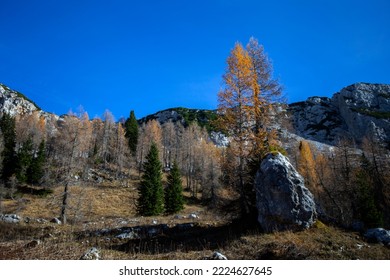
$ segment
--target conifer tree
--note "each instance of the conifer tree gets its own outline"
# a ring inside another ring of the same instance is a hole
[[[16,171],[16,176],[19,182],[22,183],[26,183],[27,181],[28,174],[28,170],[32,162],[33,156],[33,145],[32,140],[33,139],[29,138],[24,142],[23,141],[22,145],[17,154]]]
[[[126,136],[128,140],[128,144],[132,155],[135,156],[136,154],[137,147],[139,134],[138,127],[138,123],[136,119],[133,109],[130,113],[130,117],[126,120],[125,125],[125,136]]]
[[[227,68],[223,77],[224,87],[218,94],[218,110],[219,114],[216,124],[220,130],[228,133],[231,139],[230,147],[230,151],[234,156],[234,161],[230,163],[233,167],[234,177],[236,180],[235,185],[240,195],[241,211],[247,214],[251,211],[251,205],[253,205],[253,181],[255,173],[253,170],[257,170],[260,160],[269,152],[275,149],[276,145],[276,133],[269,131],[268,127],[273,102],[281,93],[281,88],[277,81],[272,78],[272,68],[266,55],[263,51],[263,47],[254,39],[252,38],[245,49],[240,43],[236,43],[227,60]]]
[[[184,207],[184,201],[182,191],[182,181],[180,172],[176,161],[175,161],[169,175],[168,176],[168,184],[165,190],[164,200],[165,202],[165,212],[169,214],[175,213],[183,209]]]
[[[31,184],[39,184],[44,174],[44,166],[46,159],[45,145],[45,141],[43,140],[42,140],[39,146],[38,151],[36,157],[33,158],[29,167],[27,170],[27,182]]]
[[[259,160],[267,153],[272,150],[279,150],[280,148],[275,142],[276,136],[275,131],[268,131],[266,126],[269,126],[270,116],[270,111],[275,101],[278,100],[282,92],[282,88],[278,81],[272,77],[273,67],[267,55],[264,50],[264,47],[258,43],[257,39],[251,37],[246,47],[246,51],[250,57],[251,65],[250,69],[251,73],[250,84],[251,97],[250,100],[252,106],[251,106],[246,109],[250,111],[251,118],[254,123],[253,132],[253,145],[251,153],[251,159]]]
[[[227,59],[227,70],[223,77],[225,88],[218,93],[218,109],[220,113],[217,121],[219,128],[223,131],[227,131],[231,137],[230,150],[234,155],[234,161],[230,163],[234,168],[234,178],[236,178],[235,185],[240,195],[241,211],[246,214],[250,212],[246,194],[246,185],[249,180],[248,173],[246,169],[247,165],[247,160],[250,155],[250,149],[247,144],[252,137],[253,132],[251,115],[248,108],[252,107],[251,98],[251,84],[252,80],[251,73],[251,59],[249,55],[242,46],[237,42],[230,55]]]
[[[5,183],[8,183],[9,178],[15,173],[16,169],[16,154],[15,150],[16,144],[15,119],[5,112],[0,119],[0,128],[2,132],[3,137],[4,147],[2,153],[3,160],[1,177]]]
[[[161,214],[164,210],[163,206],[164,194],[162,183],[162,165],[159,159],[159,152],[156,144],[152,143],[150,150],[146,157],[146,160],[143,166],[144,172],[139,188],[139,196],[138,201],[137,210],[140,215],[149,216]]]
[[[358,186],[357,195],[358,193],[358,214],[359,218],[363,221],[366,227],[378,227],[383,226],[383,215],[379,209],[377,201],[375,200],[375,196],[373,190],[373,181],[375,180],[372,176],[372,165],[363,153],[361,159],[361,167],[357,174],[356,178]]]

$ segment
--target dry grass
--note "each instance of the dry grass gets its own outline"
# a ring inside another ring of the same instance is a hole
[[[78,259],[85,251],[93,246],[100,247],[102,259],[203,259],[211,256],[213,251],[219,250],[230,259],[390,259],[390,249],[382,245],[367,243],[358,233],[348,232],[319,223],[312,229],[300,232],[281,232],[270,234],[263,234],[255,227],[248,231],[241,231],[242,223],[232,223],[232,216],[210,210],[193,200],[189,200],[186,208],[178,214],[186,217],[191,213],[196,213],[201,219],[193,220],[186,218],[176,220],[175,215],[152,217],[140,217],[136,215],[135,202],[137,198],[136,179],[125,184],[113,183],[100,185],[74,186],[70,188],[69,224],[61,226],[48,221],[59,214],[63,188],[59,187],[53,189],[53,193],[45,197],[41,197],[27,193],[17,200],[8,200],[3,202],[5,213],[16,213],[21,216],[30,218],[30,223],[10,224],[0,224],[0,259]],[[163,235],[148,239],[128,241],[120,240],[113,235],[87,235],[88,232],[105,229],[117,229],[145,225],[151,225],[157,223],[172,227],[180,223],[195,223],[193,228],[185,232],[173,232],[172,236]],[[233,192],[224,190],[220,195],[228,202]]]
[[[390,249],[380,244],[369,244],[362,238],[360,234],[353,232],[347,232],[343,230],[331,227],[324,226],[316,227],[316,226],[308,230],[299,232],[279,232],[271,234],[261,234],[255,233],[246,235],[231,243],[226,249],[226,255],[232,256],[236,259],[274,259],[279,260],[297,259],[305,260],[309,259],[314,260],[318,259],[327,260],[358,259],[364,259],[368,260],[373,259],[390,259]]]

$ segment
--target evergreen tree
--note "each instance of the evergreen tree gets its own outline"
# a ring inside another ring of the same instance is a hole
[[[168,176],[168,184],[165,190],[165,194],[164,198],[165,204],[165,209],[166,213],[170,213],[169,214],[178,212],[184,208],[184,201],[182,193],[182,183],[181,176],[178,165],[177,165],[176,161],[175,161],[169,175]]]
[[[28,175],[28,171],[27,171],[30,166],[32,162],[33,156],[33,144],[31,138],[28,138],[22,145],[19,150],[17,154],[16,171],[16,176],[19,182],[22,183],[26,183]]]
[[[361,160],[361,168],[358,172],[356,177],[358,186],[358,210],[358,215],[364,223],[366,227],[370,228],[375,227],[379,227],[383,225],[383,215],[379,209],[377,201],[375,200],[375,196],[373,190],[374,180],[375,180],[372,176],[372,165],[363,153]]]
[[[133,109],[130,113],[130,117],[126,120],[125,125],[125,136],[127,137],[130,150],[133,156],[137,155],[136,154],[137,147],[139,134],[138,127],[138,123],[136,119]]]
[[[36,157],[33,158],[29,167],[27,170],[27,182],[30,184],[39,184],[44,174],[44,166],[46,159],[45,146],[45,142],[46,141],[42,140],[39,146],[38,151]]]
[[[9,178],[15,173],[16,167],[16,155],[15,150],[16,142],[15,119],[5,112],[0,119],[0,128],[2,132],[3,136],[4,148],[2,152],[3,161],[2,168],[2,172],[1,176],[4,182],[8,183]]]
[[[156,144],[152,143],[150,150],[147,156],[146,155],[146,160],[143,166],[144,172],[139,188],[139,196],[138,201],[137,210],[140,215],[149,216],[161,214],[164,210],[163,206],[164,194],[162,183],[162,165],[159,159],[159,152]]]

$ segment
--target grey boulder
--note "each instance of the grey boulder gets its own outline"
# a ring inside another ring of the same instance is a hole
[[[302,230],[311,227],[315,221],[317,216],[315,203],[312,193],[304,186],[304,180],[291,164],[287,158],[279,153],[267,155],[265,159],[261,162],[260,168],[257,172],[255,180],[256,202],[258,213],[258,221],[265,232],[269,232],[285,230]]]

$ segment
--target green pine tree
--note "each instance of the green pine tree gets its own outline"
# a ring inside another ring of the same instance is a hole
[[[144,172],[139,188],[139,196],[138,201],[137,210],[140,215],[149,216],[157,215],[162,213],[164,209],[163,205],[164,195],[162,183],[162,165],[159,159],[159,154],[157,146],[155,143],[152,143],[149,153],[146,157],[146,161],[143,166],[144,168]]]
[[[125,136],[127,137],[130,150],[133,156],[135,156],[137,148],[139,134],[138,127],[138,123],[136,119],[133,109],[130,113],[130,117],[126,120],[125,125]]]
[[[27,181],[28,173],[27,171],[29,168],[33,159],[33,146],[32,139],[28,138],[22,145],[19,150],[17,154],[16,171],[16,176],[19,182],[22,183],[26,183]]]
[[[184,201],[182,193],[182,181],[181,176],[178,165],[177,165],[176,161],[175,161],[169,175],[168,176],[168,184],[165,190],[164,200],[165,202],[165,212],[169,214],[175,213],[183,209],[184,207]]]
[[[5,183],[8,183],[9,178],[15,173],[16,169],[16,154],[15,150],[16,144],[15,119],[5,112],[0,119],[0,128],[3,135],[4,143],[2,154],[3,160],[1,177]]]
[[[38,184],[42,181],[41,180],[44,175],[44,166],[46,159],[45,145],[45,141],[43,140],[42,140],[39,146],[37,154],[32,160],[31,164],[27,170],[27,182],[30,184]]]

